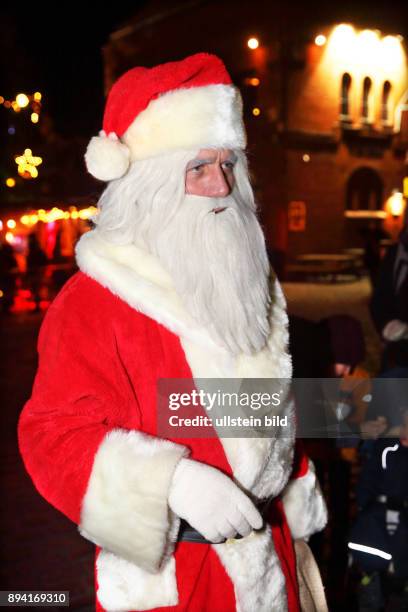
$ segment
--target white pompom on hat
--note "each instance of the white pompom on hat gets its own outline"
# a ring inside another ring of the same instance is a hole
[[[109,181],[121,177],[127,172],[130,162],[130,149],[118,139],[117,135],[113,132],[108,135],[102,130],[97,137],[93,137],[89,142],[85,156],[86,165],[89,172],[96,178],[103,181]]]
[[[114,180],[125,175],[132,161],[154,157],[176,149],[205,148],[246,148],[246,138],[242,115],[242,100],[238,89],[232,85],[231,79],[222,61],[214,55],[200,53],[180,61],[163,64],[150,69],[138,67],[126,72],[113,86],[108,96],[104,116],[103,129],[98,136],[92,138],[87,148],[85,159],[88,171],[96,178],[105,181]]]

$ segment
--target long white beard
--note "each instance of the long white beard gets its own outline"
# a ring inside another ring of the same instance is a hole
[[[255,214],[240,198],[231,196],[219,199],[187,195],[164,223],[162,218],[159,230],[149,237],[149,246],[156,254],[172,277],[176,289],[192,317],[200,324],[206,327],[215,341],[234,353],[242,352],[249,353],[257,352],[265,345],[270,329],[268,317],[270,305],[269,288],[269,266],[263,234]],[[218,207],[228,207],[217,215],[211,210]]]

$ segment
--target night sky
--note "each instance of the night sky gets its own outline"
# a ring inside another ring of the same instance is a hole
[[[33,92],[39,89],[43,94],[43,110],[52,117],[57,132],[66,137],[93,135],[100,129],[104,104],[102,53],[102,48],[110,33],[137,14],[138,10],[152,1],[135,0],[131,2],[112,2],[107,6],[84,3],[24,4],[16,3],[0,11],[0,95],[12,100],[19,91]],[[398,32],[408,35],[408,3],[393,0],[388,2],[348,1],[340,2],[296,2],[288,3],[288,10],[295,20],[298,12],[313,14],[314,18],[339,20],[365,21],[367,27],[379,21]],[[162,5],[168,8],[171,3],[163,1]],[[218,12],[214,1],[214,19]],[[89,11],[89,6],[93,7],[93,15]]]
[[[43,110],[53,118],[56,131],[65,136],[87,136],[96,133],[100,128],[102,118],[104,94],[103,87],[102,47],[111,33],[137,12],[144,2],[136,0],[130,3],[111,3],[95,5],[95,15],[80,10],[80,4],[64,3],[43,4],[39,3],[18,3],[0,11],[0,95],[12,100],[19,91],[32,93],[38,90],[43,94]],[[81,3],[86,7],[88,3]]]
[[[77,136],[89,137],[100,129],[104,104],[102,53],[101,49],[112,31],[118,28],[147,4],[151,5],[152,1],[135,0],[131,2],[122,2],[94,5],[86,3],[22,4],[16,3],[0,11],[0,95],[12,100],[19,91],[33,92],[39,89],[43,94],[43,110],[52,117],[57,132],[66,137]],[[361,21],[367,28],[379,22],[386,25],[392,31],[408,35],[408,3],[394,0],[376,2],[365,0],[344,0],[340,3],[320,2],[291,2],[286,4],[290,19],[292,15],[294,22],[303,15],[313,15],[313,19]],[[167,7],[173,3],[155,0],[152,4]],[[217,14],[217,2],[214,2],[214,19]],[[94,7],[94,14],[89,13],[89,6]]]

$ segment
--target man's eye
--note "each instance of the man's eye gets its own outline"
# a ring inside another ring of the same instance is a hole
[[[203,164],[199,164],[195,166],[193,166],[188,170],[191,171],[194,173],[197,173],[201,171],[203,167]]]
[[[231,161],[227,161],[223,163],[223,165],[224,169],[231,170],[233,170],[235,163]]]

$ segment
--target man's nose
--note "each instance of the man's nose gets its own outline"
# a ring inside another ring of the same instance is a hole
[[[225,197],[229,195],[231,191],[231,187],[227,178],[223,171],[222,166],[215,166],[211,168],[211,175],[209,185],[209,197]]]

